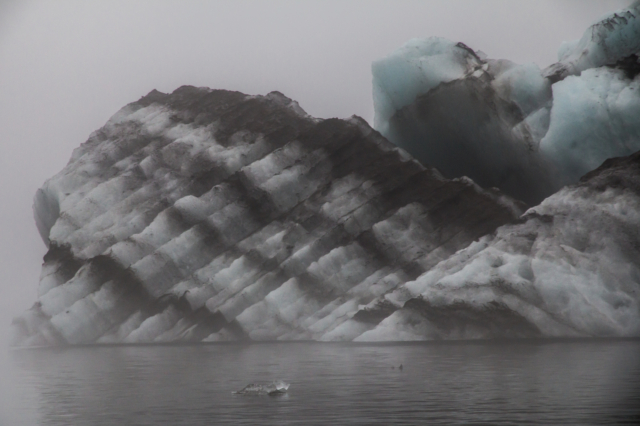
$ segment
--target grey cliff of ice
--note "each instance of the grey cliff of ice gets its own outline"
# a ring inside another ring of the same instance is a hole
[[[515,337],[640,336],[640,152],[640,108],[639,45],[640,5],[596,22],[580,41],[562,46],[559,62],[547,69],[488,59],[464,45],[441,39],[413,40],[373,66],[377,132],[358,116],[345,120],[312,118],[294,101],[277,92],[262,96],[184,86],[169,94],[154,91],[121,109],[74,152],[67,166],[38,189],[34,202],[35,221],[48,251],[44,258],[36,303],[13,322],[16,346],[263,340],[374,341]]]

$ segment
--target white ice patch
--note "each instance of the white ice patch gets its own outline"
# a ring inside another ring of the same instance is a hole
[[[331,164],[327,159],[327,152],[323,149],[318,149],[306,155],[290,167],[282,169],[279,173],[273,175],[258,186],[268,193],[273,203],[278,209],[283,212],[292,208],[315,192],[320,184],[324,179],[319,178],[329,173],[331,169]]]
[[[327,197],[330,201],[326,202],[321,209],[321,213],[332,220],[338,221],[348,214],[353,212],[371,200],[379,196],[379,191],[374,185],[374,181],[364,181],[355,174],[332,182],[331,189]]]
[[[436,246],[432,240],[438,236],[429,220],[427,213],[421,205],[417,203],[413,203],[401,208],[389,218],[374,225],[372,229],[375,236],[385,247],[388,247],[388,255],[392,256],[407,262],[423,256],[434,250]]]
[[[256,186],[260,185],[294,164],[304,155],[305,151],[304,147],[299,141],[292,141],[261,159],[254,162],[243,169],[242,173]]]
[[[171,110],[164,106],[157,104],[152,104],[148,106],[140,109],[136,111],[127,118],[130,120],[139,122],[147,133],[151,135],[159,135],[165,132],[170,127],[173,125],[171,118]]]

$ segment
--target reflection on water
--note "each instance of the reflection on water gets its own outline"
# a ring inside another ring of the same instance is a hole
[[[322,344],[312,343],[237,345],[115,347],[81,348],[12,351],[9,355],[11,385],[4,381],[2,395],[15,395],[11,403],[0,405],[6,411],[0,419],[12,424],[71,425],[184,425],[403,424],[624,424],[640,424],[640,341],[483,343],[458,343],[391,345]],[[288,394],[279,397],[236,395],[231,393],[252,382],[269,382],[280,378],[291,384]]]

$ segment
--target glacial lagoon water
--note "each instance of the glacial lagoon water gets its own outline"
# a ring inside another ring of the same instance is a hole
[[[0,425],[84,425],[366,425],[370,424],[391,425],[523,425],[527,424],[586,425],[640,424],[640,340],[581,341],[459,342],[366,345],[305,343],[227,344],[168,346],[124,346],[15,350],[5,353],[0,376]],[[232,394],[252,382],[268,382],[279,378],[291,384],[287,394],[275,397]]]

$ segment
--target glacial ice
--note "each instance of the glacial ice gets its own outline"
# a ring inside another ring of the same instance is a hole
[[[422,162],[436,167],[448,178],[468,176],[484,187],[497,187],[514,197],[534,205],[611,157],[629,155],[640,148],[637,118],[640,114],[637,73],[640,69],[640,4],[610,15],[588,29],[580,41],[561,46],[558,63],[542,71],[534,64],[517,65],[508,61],[487,59],[463,44],[436,38],[410,41],[396,51],[372,64],[375,128],[394,143],[406,149]]]

